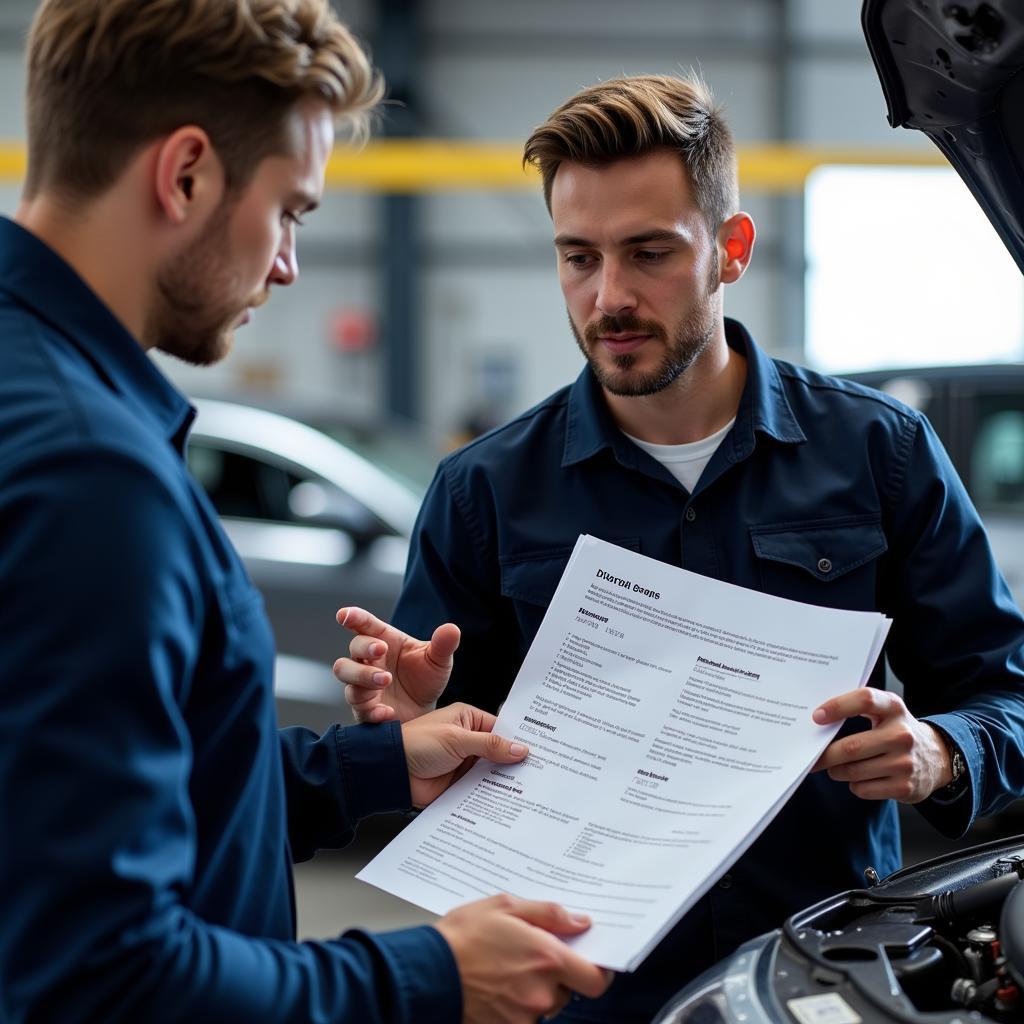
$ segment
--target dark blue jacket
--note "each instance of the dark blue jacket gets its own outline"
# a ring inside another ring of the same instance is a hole
[[[333,941],[295,943],[291,862],[346,843],[359,816],[410,804],[400,732],[395,727],[277,731],[272,689],[273,641],[260,599],[182,456],[193,412],[105,306],[53,251],[10,221],[0,220],[0,1021],[299,1022],[460,1021],[461,997],[453,957],[437,930],[423,927],[376,937],[355,931]]]
[[[991,813],[1024,791],[1024,621],[995,565],[981,522],[931,427],[921,415],[885,395],[766,357],[739,323],[726,320],[727,341],[747,359],[747,379],[734,426],[718,448],[692,494],[616,427],[590,370],[531,410],[443,460],[428,494],[416,529],[404,588],[393,621],[421,638],[448,619],[462,626],[463,637],[446,697],[496,709],[514,679],[579,534],[590,534],[697,573],[790,599],[845,609],[881,611],[894,620],[885,649],[912,711],[942,727],[965,751],[971,790],[949,805],[930,800],[918,807],[944,833],[962,835],[977,814]],[[687,978],[750,937],[777,926],[787,914],[835,891],[861,885],[868,865],[884,876],[899,866],[899,831],[895,804],[857,799],[821,772],[808,778],[762,837],[634,975],[618,980],[600,1004],[609,1020],[644,1020]],[[866,728],[858,719],[844,729]],[[599,1011],[579,1005],[576,1014]],[[881,664],[873,682],[883,683]]]

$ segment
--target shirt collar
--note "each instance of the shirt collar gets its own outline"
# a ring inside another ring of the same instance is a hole
[[[0,217],[0,290],[48,324],[89,360],[110,388],[119,394],[153,427],[181,451],[195,412],[187,401],[162,374],[137,341],[67,262],[35,235],[8,218]]]
[[[750,454],[754,447],[756,433],[761,433],[782,443],[801,443],[807,438],[796,420],[785,393],[777,366],[754,342],[747,330],[736,320],[725,318],[726,342],[747,359],[747,376],[731,436],[732,459],[738,460]],[[619,463],[635,467],[640,450],[625,438],[610,414],[600,386],[587,365],[570,389],[567,411],[567,427],[562,466],[569,466],[591,458],[603,449],[611,448]]]

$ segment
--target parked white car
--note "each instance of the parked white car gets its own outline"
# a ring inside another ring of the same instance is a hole
[[[333,617],[341,604],[357,604],[385,618],[390,615],[401,585],[411,532],[422,494],[389,470],[305,423],[269,411],[230,402],[196,399],[198,414],[189,442],[188,457],[192,472],[205,489],[257,587],[262,591],[280,652],[329,665],[346,649],[347,639]]]

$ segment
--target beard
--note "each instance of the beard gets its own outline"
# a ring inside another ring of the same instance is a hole
[[[201,236],[159,270],[156,282],[156,299],[145,325],[145,344],[192,365],[205,366],[220,362],[231,349],[235,329],[245,309],[263,304],[268,296],[265,290],[243,302],[230,297],[238,294],[239,289],[229,249],[229,227],[234,204],[227,198],[214,213]]]
[[[677,321],[671,332],[659,321],[644,319],[630,315],[604,316],[585,325],[582,335],[569,314],[570,327],[578,345],[598,383],[611,394],[628,397],[640,397],[655,394],[667,388],[686,372],[709,347],[719,319],[718,268],[716,260],[704,293],[693,308]],[[658,367],[643,372],[636,370],[637,358],[633,352],[612,356],[612,367],[604,363],[596,356],[601,336],[625,332],[650,335],[651,339],[646,344],[661,344],[664,354]]]

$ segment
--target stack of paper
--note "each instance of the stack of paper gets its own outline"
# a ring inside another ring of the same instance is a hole
[[[752,843],[792,794],[839,727],[813,724],[811,713],[821,702],[866,683],[888,632],[889,620],[879,614],[828,609],[780,599],[694,574],[583,535],[578,542],[495,728],[529,745],[528,760],[513,767],[479,763],[400,834],[357,877],[438,914],[474,899],[504,891],[529,899],[551,899],[594,918],[591,930],[570,942],[582,955],[613,970],[632,971],[679,919]]]

